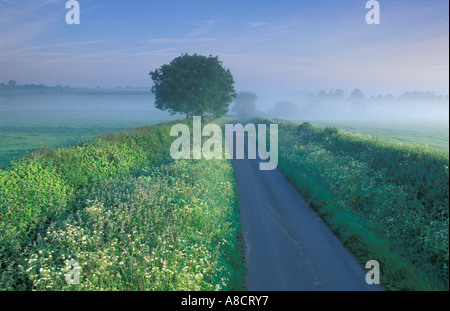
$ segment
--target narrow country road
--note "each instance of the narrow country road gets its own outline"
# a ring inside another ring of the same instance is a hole
[[[259,171],[259,160],[249,160],[246,155],[244,160],[233,160],[238,193],[242,227],[246,252],[247,277],[246,282],[247,290],[289,291],[352,290],[363,291],[381,289],[373,285],[368,285],[365,280],[366,271],[362,269],[356,260],[342,244],[317,214],[307,206],[305,201],[278,170],[266,171]]]

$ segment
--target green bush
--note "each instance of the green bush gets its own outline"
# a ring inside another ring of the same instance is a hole
[[[20,232],[25,232],[32,226],[44,221],[47,216],[54,216],[61,212],[61,208],[64,204],[69,195],[68,188],[65,181],[57,174],[54,166],[43,166],[37,158],[30,158],[19,162],[15,162],[8,169],[0,171],[0,184],[2,185],[0,189],[0,228],[2,235],[13,236]]]

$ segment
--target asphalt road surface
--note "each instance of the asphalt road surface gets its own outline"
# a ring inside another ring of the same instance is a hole
[[[301,196],[278,170],[264,171],[259,170],[259,159],[249,160],[246,155],[244,160],[233,160],[239,200],[243,236],[244,238],[246,263],[248,271],[246,280],[247,290],[288,291],[356,291],[381,290],[375,285],[368,285],[365,280],[366,272],[357,261],[342,244],[318,215],[309,207]]]

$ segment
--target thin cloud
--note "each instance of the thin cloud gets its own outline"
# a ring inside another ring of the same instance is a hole
[[[249,22],[247,28],[255,28],[265,26],[270,24],[266,22],[251,22],[250,24]]]
[[[98,9],[101,9],[105,7],[104,5],[96,5],[98,6],[93,6],[84,8],[84,7],[81,8],[81,12],[84,13]]]
[[[24,48],[18,49],[13,51],[13,53],[18,53],[29,52],[48,49],[55,48],[73,46],[82,46],[96,44],[106,42],[110,40],[106,40],[101,40],[82,41],[76,42],[69,42],[59,43],[44,45],[31,46]]]
[[[217,40],[214,38],[195,38],[188,37],[184,38],[153,38],[142,41],[144,42],[156,44],[190,44],[207,43]]]
[[[184,37],[180,38],[171,38],[167,37],[155,38],[150,38],[146,40],[141,40],[140,43],[163,44],[168,44],[177,45],[179,44],[183,45],[202,44],[206,44],[211,43],[218,40],[213,37],[202,36],[205,34],[211,32],[214,26],[222,22],[222,20],[205,20],[203,21],[193,23],[194,27],[191,32]]]
[[[194,26],[196,26],[191,32],[188,36],[189,37],[198,37],[206,33],[211,32],[216,25],[222,23],[223,21],[224,20],[217,19],[215,20],[206,20],[194,23]]]
[[[50,6],[60,1],[54,0],[50,0],[39,2],[29,2],[25,3],[21,2],[18,5],[16,2],[8,1],[0,1],[0,27],[2,30],[0,34],[0,56],[6,57],[2,53],[7,53],[16,46],[23,46],[26,42],[37,37],[43,32],[60,19],[60,15],[52,11],[50,13],[46,13],[49,5]]]

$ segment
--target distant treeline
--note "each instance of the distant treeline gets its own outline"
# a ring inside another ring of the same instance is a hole
[[[33,84],[17,85],[16,81],[12,80],[6,83],[2,82],[0,84],[0,95],[24,95],[47,94],[77,94],[81,95],[108,94],[117,94],[126,92],[128,94],[133,93],[137,93],[141,94],[147,91],[150,95],[150,87],[120,87],[118,86],[113,89],[111,88],[103,88],[99,87],[93,88],[88,88],[72,87],[59,85],[53,86],[49,86],[42,84]]]
[[[381,94],[377,96],[367,96],[359,89],[354,89],[349,97],[350,99],[361,100],[365,99],[372,100],[392,100],[396,99],[403,100],[424,100],[431,101],[429,100],[438,101],[443,100],[449,101],[449,95],[439,95],[433,92],[427,91],[407,91],[402,94],[396,98],[393,94]],[[330,91],[320,90],[319,92],[308,95],[309,99],[344,99],[345,95],[344,91],[340,89],[331,89]]]

